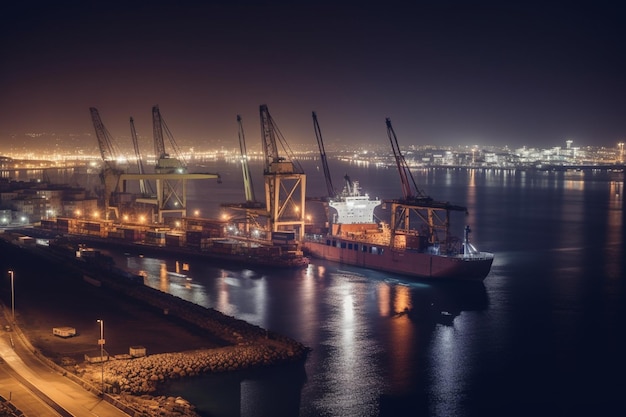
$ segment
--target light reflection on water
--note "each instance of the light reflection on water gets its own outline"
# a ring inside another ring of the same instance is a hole
[[[437,347],[463,309],[481,310],[487,307],[485,288],[482,284],[460,297],[457,288],[415,282],[384,273],[347,267],[315,260],[306,269],[293,271],[256,271],[232,268],[217,268],[208,263],[189,261],[183,277],[176,272],[176,260],[129,256],[123,259],[125,267],[135,272],[144,271],[146,285],[169,292],[182,298],[290,336],[314,348],[304,366],[304,381],[287,371],[287,378],[292,378],[291,397],[284,398],[280,406],[269,399],[270,391],[285,388],[268,374],[231,376],[230,383],[211,390],[215,376],[173,382],[167,386],[168,394],[184,396],[210,415],[256,416],[259,409],[272,415],[331,416],[374,416],[380,413],[381,393],[390,391],[398,395],[411,395],[416,382],[429,366],[425,360],[431,339]],[[455,372],[457,356],[449,356],[453,345],[450,340],[434,358],[442,367],[432,376],[436,390],[446,391],[445,382],[450,372]],[[239,402],[236,407],[222,402],[235,399]]]
[[[195,403],[206,416],[356,416],[443,415],[466,416],[533,415],[539,410],[545,415],[598,415],[615,405],[619,387],[610,384],[610,377],[623,361],[624,341],[617,330],[624,321],[624,279],[626,272],[624,253],[625,217],[623,210],[623,184],[603,182],[575,183],[561,174],[536,174],[517,171],[462,170],[418,171],[417,178],[434,197],[467,205],[470,214],[459,220],[471,224],[478,247],[497,252],[492,270],[484,285],[466,286],[418,283],[398,276],[314,260],[308,268],[297,271],[267,271],[217,267],[209,263],[190,263],[191,285],[170,274],[161,280],[161,264],[165,262],[167,271],[175,271],[175,261],[126,258],[122,263],[149,272],[148,285],[169,289],[172,294],[292,337],[313,348],[303,367],[175,381],[167,386],[167,395],[180,395]],[[372,195],[388,197],[377,192],[389,192],[389,179],[370,169],[356,176]]]

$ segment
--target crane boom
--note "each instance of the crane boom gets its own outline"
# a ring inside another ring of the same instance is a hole
[[[268,109],[266,105],[261,105],[260,108],[261,132],[262,141],[265,160],[264,171],[265,173],[269,173],[271,165],[280,161],[277,144],[276,135],[274,124]]]
[[[320,152],[320,158],[322,163],[323,169],[329,199],[335,198],[337,194],[333,186],[330,171],[328,165],[327,158],[324,146],[320,127],[318,122],[316,113],[313,110],[312,115],[315,133],[318,145]]]
[[[241,154],[242,162],[242,169],[243,175],[245,196],[248,203],[252,203],[256,202],[254,191],[253,184],[251,180],[246,146],[243,125],[241,116],[237,114],[238,130],[238,135]]]
[[[158,105],[152,107],[153,121],[153,130],[155,153],[158,160],[170,158],[170,156],[166,151],[164,139],[164,132],[167,137],[171,146],[174,151],[174,154],[181,168],[182,167],[186,167],[186,163],[183,159],[182,154],[173,136],[161,114]]]
[[[156,159],[160,159],[166,157],[165,146],[163,136],[162,120],[158,105],[154,105],[152,109],[153,129],[154,148],[155,154]]]
[[[396,162],[397,167],[400,177],[403,196],[404,200],[413,200],[419,198],[428,198],[418,187],[406,161],[400,149],[396,135],[389,118],[386,118],[387,131]]]
[[[306,176],[275,124],[266,105],[260,105],[261,132],[265,162],[264,170],[266,207],[269,214],[268,223],[268,229],[274,232],[287,228],[297,231],[298,238],[302,239],[304,235],[305,220],[305,212]],[[278,154],[278,140],[288,157],[282,157]]]
[[[136,158],[137,162],[137,168],[139,174],[144,174],[144,169],[141,155],[138,143],[138,139],[134,123],[134,119],[130,116],[130,127],[132,140]],[[148,193],[146,189],[151,187],[148,182],[148,187],[146,187],[146,180],[142,179],[139,182],[140,190],[141,194],[145,195]]]
[[[117,207],[111,203],[113,193],[117,192],[119,184],[119,177],[124,172],[117,167],[117,159],[120,154],[115,147],[110,134],[104,125],[96,108],[91,107],[90,112],[96,135],[98,141],[98,145],[103,162],[103,168],[100,174],[102,188],[102,197],[105,215],[105,219],[109,219],[109,210],[112,209],[117,213]]]
[[[299,163],[295,158],[293,153],[285,139],[276,125],[269,112],[267,105],[260,105],[261,134],[265,161],[264,173],[276,172],[276,170],[283,172],[288,172],[303,174],[303,170]],[[286,156],[279,156],[278,144],[280,144],[283,151]]]
[[[96,108],[91,107],[90,110],[92,120],[98,142],[99,148],[103,162],[108,165],[115,161],[118,156],[111,139],[111,135],[105,127]]]

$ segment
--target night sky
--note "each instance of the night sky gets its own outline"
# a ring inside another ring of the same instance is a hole
[[[260,141],[259,104],[266,104],[288,142],[316,144],[310,111],[316,111],[326,143],[387,143],[385,117],[390,117],[401,144],[466,144],[553,147],[572,139],[577,146],[596,145],[615,147],[626,135],[626,16],[618,2],[576,2],[494,1],[360,2],[300,1],[285,2],[189,1],[109,2],[84,0],[79,2],[23,2],[2,12],[0,84],[0,154],[12,135],[29,132],[94,133],[88,107],[95,106],[113,137],[129,136],[128,118],[133,115],[139,134],[151,136],[151,107],[156,103],[178,142],[209,146],[220,140],[237,144],[236,114],[242,114],[248,143]]]

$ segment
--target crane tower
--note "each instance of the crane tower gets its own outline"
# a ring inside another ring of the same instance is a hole
[[[295,159],[291,150],[276,125],[269,112],[267,105],[263,104],[260,108],[261,134],[265,161],[264,166],[264,175],[267,213],[269,213],[269,221],[268,230],[272,232],[295,230],[300,241],[304,237],[305,219],[306,176],[300,165]],[[279,155],[278,147],[280,144],[286,156]]]
[[[109,219],[111,210],[117,218],[119,214],[118,205],[113,196],[119,191],[120,176],[124,173],[117,165],[117,159],[119,156],[119,151],[117,150],[110,134],[104,125],[96,108],[91,107],[90,112],[97,139],[100,152],[103,162],[103,167],[100,174],[100,178],[103,189],[102,196],[105,219]]]

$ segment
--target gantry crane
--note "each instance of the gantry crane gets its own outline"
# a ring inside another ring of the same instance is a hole
[[[114,212],[115,217],[119,217],[118,205],[113,196],[119,192],[119,187],[120,177],[124,171],[117,166],[117,161],[119,154],[109,132],[105,127],[96,108],[91,107],[90,111],[93,124],[98,142],[98,145],[103,162],[103,167],[100,176],[101,184],[103,188],[102,195],[105,219],[110,219],[110,211]]]
[[[187,169],[186,164],[178,147],[160,112],[158,105],[152,107],[153,123],[153,130],[155,153],[157,160],[155,171],[156,174],[187,174]],[[156,181],[156,190],[159,208],[159,222],[161,222],[164,214],[168,213],[186,216],[186,202],[183,177],[172,177],[167,179],[163,178]],[[170,157],[170,154],[166,152],[163,133],[165,132],[174,151],[175,158]]]
[[[390,141],[400,178],[403,195],[402,199],[391,200],[385,201],[391,204],[391,243],[394,247],[404,244],[400,241],[406,240],[405,236],[417,233],[427,236],[430,243],[449,244],[449,235],[448,231],[450,222],[449,215],[450,211],[458,211],[467,212],[467,207],[453,205],[447,202],[435,201],[418,188],[414,178],[406,161],[400,149],[396,135],[389,118],[386,121],[388,137]],[[412,214],[417,216],[428,229],[420,232],[410,229],[410,220]]]
[[[304,237],[305,219],[306,176],[297,160],[293,157],[293,153],[277,127],[269,112],[267,105],[263,104],[260,108],[261,134],[264,154],[264,175],[267,213],[269,213],[269,222],[268,229],[272,232],[294,230],[297,234],[299,241]],[[286,156],[279,155],[278,148],[279,141]]]
[[[153,180],[156,185],[156,197],[137,198],[134,202],[155,207],[156,218],[152,218],[152,222],[163,223],[166,216],[170,215],[181,217],[187,217],[187,180],[216,179],[220,182],[220,175],[211,173],[188,173],[186,164],[182,158],[181,153],[176,144],[160,113],[159,109],[156,105],[152,107],[154,143],[157,162],[154,173],[124,174],[120,177],[125,187],[126,181],[133,180],[146,181],[149,186]],[[169,138],[177,158],[173,158],[166,152],[163,137],[164,131]]]

